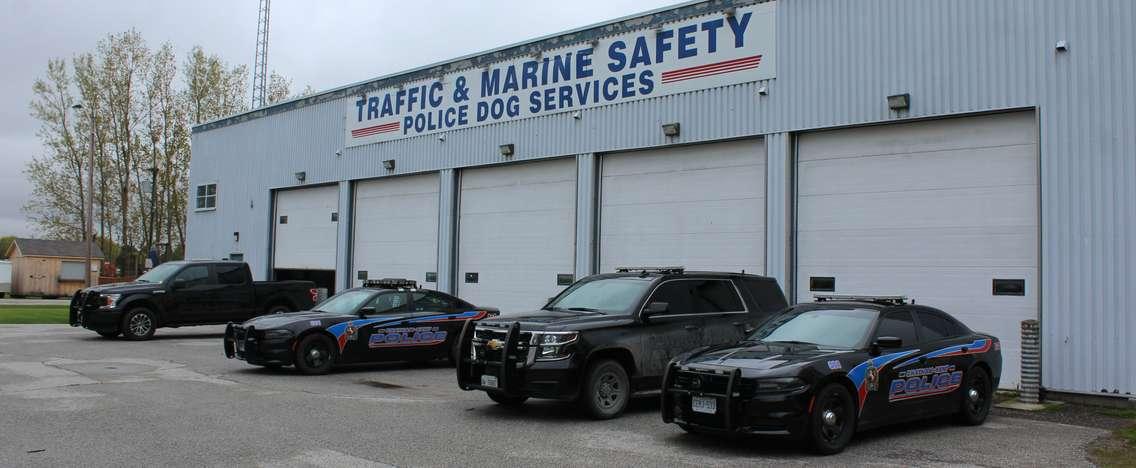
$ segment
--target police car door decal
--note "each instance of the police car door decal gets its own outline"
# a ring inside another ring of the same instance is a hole
[[[895,402],[930,396],[947,394],[960,388],[964,372],[952,364],[947,364],[907,369],[902,369],[912,364],[931,359],[984,353],[990,350],[992,346],[991,340],[985,339],[977,339],[970,343],[945,347],[918,357],[914,357],[897,365],[896,377],[888,385],[889,390],[888,401]]]

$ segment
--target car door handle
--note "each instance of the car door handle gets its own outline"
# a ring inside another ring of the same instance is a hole
[[[693,331],[701,329],[701,327],[696,325],[686,325],[682,328],[689,331]]]

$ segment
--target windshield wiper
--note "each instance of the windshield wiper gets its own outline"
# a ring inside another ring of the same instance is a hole
[[[140,279],[136,279],[135,282],[144,283],[150,283],[150,281],[142,279],[138,278]]]
[[[792,340],[777,340],[773,341],[768,341],[765,343],[783,343],[801,345],[820,346],[819,344],[815,343],[802,341]]]
[[[598,309],[583,307],[570,307],[565,309],[565,310],[581,312],[585,312],[593,314],[602,314]]]

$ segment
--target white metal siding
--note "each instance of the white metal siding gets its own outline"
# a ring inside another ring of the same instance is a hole
[[[563,287],[557,285],[557,274],[574,274],[574,258],[576,163],[572,157],[553,161],[462,171],[459,207],[457,292],[462,298],[475,304],[496,307],[505,312],[534,310]],[[478,284],[466,283],[464,276],[468,272],[479,273]]]
[[[368,279],[393,278],[414,279],[427,288],[435,288],[437,284],[426,282],[426,272],[437,272],[439,181],[437,173],[359,182],[355,187],[352,277],[355,286],[359,286],[358,271],[368,271]]]
[[[760,274],[764,271],[765,227],[765,149],[761,140],[749,140],[607,155],[602,158],[600,204],[600,272],[610,272],[619,266],[644,266],[681,265],[693,270],[745,271]]]
[[[835,277],[836,294],[904,294],[920,303],[945,310],[975,330],[992,333],[1001,340],[1004,360],[1001,385],[1011,389],[1019,381],[1020,320],[1038,318],[1038,206],[1036,121],[1033,113],[1015,113],[829,131],[801,135],[798,148],[798,301],[811,302],[810,276]],[[993,278],[1025,279],[1026,296],[992,296]]]
[[[274,269],[335,270],[337,246],[337,223],[332,221],[331,214],[337,211],[339,191],[337,184],[312,188],[280,191],[276,194],[276,208],[273,222],[275,227],[274,250]],[[287,216],[287,223],[280,224],[281,216]]]

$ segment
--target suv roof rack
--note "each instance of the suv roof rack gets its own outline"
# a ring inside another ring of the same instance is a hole
[[[669,274],[682,274],[685,270],[685,266],[667,266],[657,267],[641,266],[639,267],[616,267],[615,272],[619,273],[640,272],[644,274],[650,273]]]
[[[396,289],[417,289],[417,282],[414,280],[399,278],[382,278],[384,279],[368,280],[364,281],[363,286],[369,288]]]
[[[884,305],[904,305],[915,302],[909,300],[906,296],[900,295],[859,295],[837,294],[818,294],[813,296],[816,302],[839,301],[845,301],[866,302]]]

